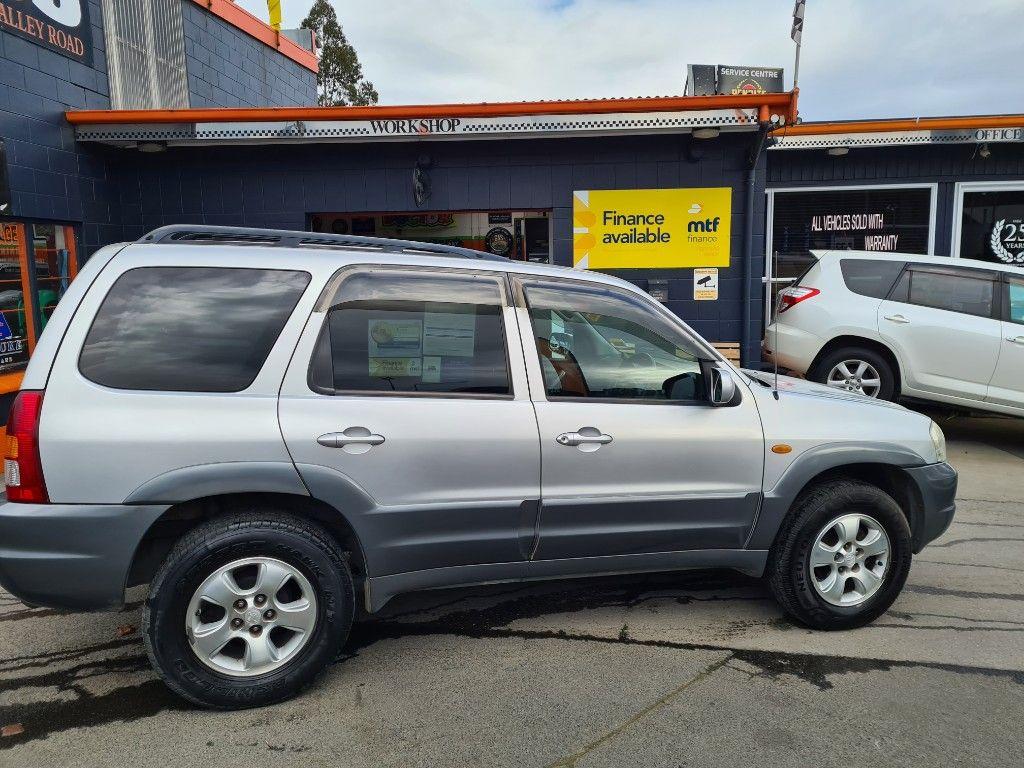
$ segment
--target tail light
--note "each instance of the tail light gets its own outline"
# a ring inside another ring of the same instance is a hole
[[[781,314],[801,302],[821,294],[819,289],[800,286],[793,286],[780,291],[778,299],[778,304],[777,313]]]
[[[42,470],[38,436],[40,415],[43,401],[43,391],[23,390],[18,392],[12,405],[7,425],[7,438],[4,463],[7,500],[14,502],[45,503],[49,501]]]

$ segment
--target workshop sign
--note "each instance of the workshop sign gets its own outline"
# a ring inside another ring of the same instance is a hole
[[[728,267],[730,257],[731,209],[732,189],[721,188],[614,190],[577,191],[573,193],[574,265],[578,268],[600,269]]]
[[[92,65],[92,30],[90,25],[88,0],[0,0],[0,29],[21,37],[87,65]]]

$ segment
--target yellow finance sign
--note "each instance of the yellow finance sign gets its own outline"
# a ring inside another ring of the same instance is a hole
[[[603,269],[652,268],[728,267],[730,258],[731,205],[731,188],[692,188],[687,189],[603,190],[577,191],[573,193],[574,245],[574,265],[579,268]]]

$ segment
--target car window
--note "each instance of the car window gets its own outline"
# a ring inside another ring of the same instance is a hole
[[[1010,277],[1008,287],[1008,311],[1007,316],[1011,322],[1024,324],[1024,279]]]
[[[551,398],[595,398],[661,401],[676,400],[697,401],[705,398],[705,386],[701,370],[699,350],[681,330],[640,298],[602,286],[526,284],[525,292],[547,395]]]
[[[901,260],[877,260],[842,258],[840,262],[841,271],[847,288],[857,294],[880,299],[885,297],[889,292],[895,281],[905,266],[905,262]]]
[[[402,393],[484,395],[508,396],[511,392],[502,312],[503,290],[501,279],[490,276],[456,276],[434,273],[384,271],[352,275],[343,282],[328,313],[310,370],[311,388],[326,394],[347,393]]]
[[[965,272],[953,273],[913,269],[911,273],[909,287],[909,303],[917,305],[984,317],[991,317],[994,292],[994,281],[988,276],[976,276]]]
[[[102,302],[79,355],[79,370],[88,380],[113,388],[136,390],[208,392],[237,392],[251,385],[311,278],[308,272],[238,268],[146,267],[129,270],[119,277]]]

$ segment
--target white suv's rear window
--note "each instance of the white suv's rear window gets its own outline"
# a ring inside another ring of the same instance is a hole
[[[854,293],[880,299],[885,298],[903,269],[906,262],[898,259],[886,260],[842,258],[840,262],[841,271],[847,288]]]
[[[128,270],[114,283],[97,313],[80,354],[79,371],[92,382],[113,388],[135,390],[214,392],[238,392],[251,385],[311,278],[308,272],[238,268],[146,267]]]

